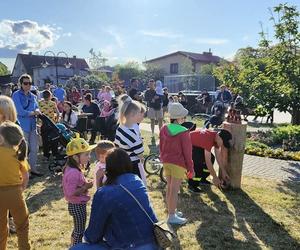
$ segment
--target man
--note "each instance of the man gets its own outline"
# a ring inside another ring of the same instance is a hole
[[[193,149],[193,157],[195,174],[195,178],[188,180],[190,191],[198,193],[202,190],[199,188],[199,184],[209,184],[211,183],[205,179],[210,175],[213,177],[213,184],[218,187],[221,188],[224,184],[229,182],[229,177],[226,170],[228,158],[228,147],[229,149],[232,137],[231,133],[223,129],[219,132],[206,129],[198,129],[190,133]],[[217,175],[213,167],[214,157],[211,152],[211,151],[214,146],[215,156],[218,164],[221,170],[221,176],[217,176]]]
[[[168,109],[169,99],[168,88],[164,88],[163,91],[162,103],[163,113],[163,118],[165,117],[165,113],[167,113]]]
[[[155,82],[152,78],[149,82],[149,88],[145,93],[145,100],[147,103],[148,110],[147,113],[148,118],[151,120],[151,126],[152,136],[153,138],[154,134],[155,122],[158,121],[158,125],[160,130],[161,128],[163,123],[163,119],[162,100],[162,96],[159,96],[156,92],[155,87]]]
[[[19,77],[20,90],[15,91],[12,96],[14,102],[16,107],[18,120],[22,129],[24,133],[25,138],[27,142],[29,151],[29,162],[31,170],[31,175],[42,176],[42,174],[38,172],[36,165],[37,160],[38,138],[36,119],[36,116],[40,114],[40,112],[38,108],[37,97],[33,94],[30,91],[32,83],[32,79],[30,75],[24,74]]]
[[[207,90],[205,89],[204,88],[202,92],[196,99],[205,110],[205,113],[208,113],[211,102],[211,98]],[[201,109],[202,111],[202,108]]]
[[[89,116],[88,117],[88,128],[89,126],[92,130],[91,133],[91,137],[89,142],[90,144],[94,144],[95,142],[97,132],[96,127],[96,118],[100,115],[100,111],[98,106],[96,103],[92,102],[92,95],[89,93],[85,95],[84,100],[84,106],[82,107],[82,111],[85,113],[90,113],[93,115]]]
[[[128,94],[129,94],[129,95],[133,100],[140,101],[142,100],[141,96],[138,90],[138,80],[134,78],[135,79],[131,79],[131,87]]]
[[[221,101],[222,103],[227,104],[229,105],[232,99],[232,96],[230,92],[227,88],[226,85],[221,85],[220,87],[220,91],[217,96],[217,100]]]

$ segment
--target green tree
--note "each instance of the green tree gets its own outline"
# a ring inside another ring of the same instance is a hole
[[[139,78],[142,72],[140,68],[140,65],[136,62],[129,62],[121,66],[120,64],[115,66],[115,71],[118,75],[119,79],[128,82],[133,78]]]
[[[104,57],[100,51],[99,52],[95,52],[93,48],[91,48],[89,52],[91,57],[89,58],[89,62],[92,69],[97,69],[103,66],[105,66],[105,64],[108,59]]]
[[[273,40],[277,42],[274,46],[271,41],[267,40],[263,31],[261,33],[260,47],[264,50],[267,57],[267,62],[266,71],[263,77],[269,82],[269,87],[273,89],[277,93],[273,97],[276,103],[276,107],[281,111],[288,111],[292,116],[292,124],[300,124],[300,53],[299,46],[300,42],[299,19],[300,14],[297,10],[296,6],[290,6],[287,4],[280,4],[273,8],[274,14],[271,10],[271,19],[274,24],[274,38]]]
[[[145,64],[145,70],[142,70],[141,73],[141,78],[142,78],[144,82],[148,82],[150,79],[159,80],[163,81],[166,74],[166,73],[163,69],[158,66],[149,64]]]
[[[8,70],[7,66],[1,62],[0,63],[0,75],[3,76],[1,75],[6,75],[10,73]]]

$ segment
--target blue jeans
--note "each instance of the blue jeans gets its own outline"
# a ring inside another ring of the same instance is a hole
[[[30,167],[33,172],[37,172],[37,166],[36,168],[38,149],[38,137],[37,130],[33,130],[29,132],[24,132],[25,139],[28,145],[29,155],[28,160],[29,158],[29,161]]]
[[[103,244],[96,244],[80,243],[70,248],[70,250],[106,250],[110,249],[117,250],[125,250],[122,248],[109,248],[107,245]],[[150,243],[148,244],[142,245],[138,247],[130,248],[127,249],[142,250],[157,250],[161,249],[155,244],[152,244]]]

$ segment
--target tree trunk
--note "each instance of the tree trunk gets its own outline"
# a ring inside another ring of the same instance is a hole
[[[226,169],[228,174],[230,178],[230,184],[232,188],[240,188],[241,186],[242,169],[243,163],[244,153],[246,141],[246,136],[247,124],[246,122],[242,122],[242,124],[237,124],[225,122],[223,124],[224,129],[229,131],[232,135],[232,141],[233,145],[232,146],[228,151],[228,163]]]
[[[292,119],[291,123],[294,125],[300,125],[300,109],[294,108],[292,111]]]

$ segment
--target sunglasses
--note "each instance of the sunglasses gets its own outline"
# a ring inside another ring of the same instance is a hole
[[[33,83],[29,82],[24,82],[21,84],[26,85],[31,85]]]

